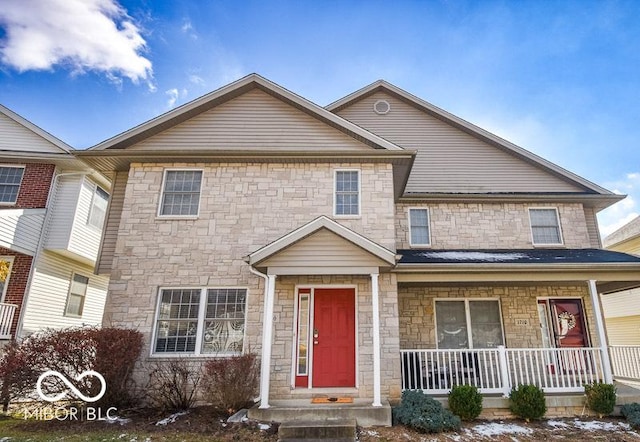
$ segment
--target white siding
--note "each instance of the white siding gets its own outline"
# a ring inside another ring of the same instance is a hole
[[[89,214],[91,209],[92,199],[97,185],[85,177],[81,188],[73,222],[73,227],[69,242],[69,250],[94,262],[96,261],[101,238],[101,230],[88,224]]]
[[[104,233],[96,267],[96,273],[101,274],[107,274],[111,272],[112,265],[115,249],[125,196],[128,178],[128,172],[117,172],[112,185],[112,192],[107,213],[107,219],[105,220]]]
[[[44,153],[61,153],[61,149],[51,143],[17,122],[0,112],[0,150],[9,151],[20,151]]]
[[[633,289],[610,294],[602,295],[602,299],[603,313],[606,318],[611,318],[629,316],[640,315],[640,289]]]
[[[606,324],[608,339],[610,345],[629,345],[640,346],[640,315],[634,315],[636,316],[619,317],[606,319]]]
[[[382,92],[377,92],[338,112],[339,115],[406,149],[419,150],[405,192],[409,193],[444,192],[478,193],[495,192],[575,192],[584,190],[559,178],[544,170],[462,131],[392,96]],[[376,114],[373,110],[374,103],[382,98],[391,104],[390,112],[383,115]]]
[[[9,209],[7,210],[0,210],[0,246],[22,253],[33,255],[36,251],[41,234],[46,211],[45,209]]]
[[[48,228],[47,238],[45,248],[56,250],[66,250],[69,245],[69,241],[73,224],[73,219],[76,209],[82,181],[82,176],[75,176],[63,176],[58,179],[54,197],[51,206],[52,213]]]
[[[372,149],[339,131],[258,89],[255,89],[192,118],[176,126],[132,146],[127,150],[171,149],[236,150],[285,150],[326,149]]]
[[[596,213],[595,209],[590,207],[585,207],[584,210],[585,214],[585,218],[590,239],[591,243],[591,247],[596,248],[602,248],[602,244],[601,239],[599,232],[597,220]]]
[[[43,250],[36,265],[25,309],[23,325],[23,334],[27,335],[43,328],[58,328],[87,325],[101,325],[108,284],[108,277],[93,275],[93,268],[68,259],[58,254]],[[89,278],[89,282],[82,317],[64,317],[64,312],[72,276],[74,272],[81,274]]]

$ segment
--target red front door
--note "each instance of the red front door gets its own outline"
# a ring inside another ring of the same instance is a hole
[[[558,347],[587,347],[588,343],[587,332],[585,324],[584,312],[581,300],[577,299],[557,299],[553,300],[549,300],[554,320],[556,342]]]
[[[314,311],[312,340],[313,350],[312,383],[313,387],[355,387],[355,289],[314,289]]]

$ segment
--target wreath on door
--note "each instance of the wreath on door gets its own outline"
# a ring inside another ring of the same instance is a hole
[[[565,311],[558,314],[558,318],[560,326],[560,334],[559,339],[565,338],[569,330],[575,328],[577,322],[575,317],[572,313]]]

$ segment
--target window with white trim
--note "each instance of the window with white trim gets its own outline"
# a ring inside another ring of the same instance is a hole
[[[89,282],[89,278],[79,274],[74,274],[72,278],[65,311],[65,316],[82,316],[87,290]]]
[[[335,215],[344,216],[356,216],[360,215],[360,174],[358,170],[337,170],[335,173]]]
[[[5,256],[0,256],[0,302],[4,302],[4,300],[9,281],[9,279],[13,262],[13,257]]]
[[[14,204],[16,203],[20,187],[24,172],[24,166],[2,166],[0,169],[0,204]]]
[[[159,214],[161,216],[197,216],[199,211],[199,205],[202,177],[202,170],[166,170]]]
[[[504,339],[502,319],[499,300],[475,299],[435,300],[435,314],[436,320],[437,342],[439,349],[478,348],[495,348],[500,345],[504,345]]]
[[[225,355],[242,353],[244,340],[247,290],[240,288],[208,288],[182,289],[160,289],[158,310],[156,319],[154,354],[199,354]]]
[[[93,194],[91,206],[88,219],[86,224],[102,229],[106,215],[107,209],[108,204],[109,194],[99,186],[95,186],[94,194]]]
[[[410,246],[429,246],[430,244],[429,210],[426,208],[409,208],[409,215],[410,244]]]
[[[557,208],[531,208],[529,210],[530,224],[531,226],[533,245],[555,245],[562,244],[562,238],[558,213]]]

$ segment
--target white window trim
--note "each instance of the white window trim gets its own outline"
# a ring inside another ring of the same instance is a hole
[[[104,227],[104,224],[106,220],[108,212],[110,199],[111,194],[101,186],[90,181],[93,186],[92,198],[91,199],[89,212],[87,218],[86,225],[92,228],[100,230]],[[98,189],[102,190],[107,196],[107,205],[105,208],[105,217],[103,220],[103,224],[99,227],[94,225],[90,223],[95,206],[94,205]]]
[[[156,217],[164,220],[171,219],[178,219],[182,220],[189,219],[195,219],[199,218],[201,203],[204,180],[204,169],[200,168],[168,168],[163,170],[163,177],[160,190],[160,195]],[[198,196],[198,212],[194,215],[161,215],[164,199],[165,185],[168,172],[175,172],[184,171],[198,171],[202,172],[202,178],[199,195]]]
[[[563,232],[560,218],[559,211],[557,207],[528,207],[528,216],[530,231],[531,238],[531,242],[534,247],[564,246]],[[557,243],[536,243],[533,231],[533,227],[531,217],[531,210],[554,210],[556,215],[556,219],[558,227],[559,237],[560,241]]]
[[[361,218],[362,210],[362,175],[360,169],[348,168],[343,169],[334,169],[333,190],[333,213],[334,217],[342,219],[354,219]],[[337,178],[338,172],[357,172],[358,178],[358,214],[337,214]]]
[[[427,207],[415,206],[417,207],[412,207],[408,208],[407,213],[408,230],[409,240],[410,247],[431,247],[431,218],[430,209]],[[428,238],[428,242],[423,244],[421,243],[413,243],[412,239],[411,210],[427,210],[427,220]]]
[[[22,182],[24,178],[24,173],[26,170],[26,166],[24,165],[2,164],[0,164],[0,167],[7,168],[19,168],[23,169],[23,173],[21,177],[20,182],[18,185],[18,191],[16,195],[16,200],[12,202],[0,202],[0,206],[12,206],[16,204],[19,197]]]
[[[464,302],[465,308],[465,317],[467,324],[467,342],[468,340],[470,350],[477,349],[481,349],[483,348],[474,347],[473,344],[469,302],[478,301],[493,301],[498,303],[499,314],[501,326],[502,337],[503,341],[502,345],[506,345],[506,339],[503,314],[502,315],[501,298],[479,297],[460,298],[454,297],[452,298],[435,298],[433,301],[433,312],[435,335],[435,341],[436,349],[440,348],[438,347],[437,311],[436,303],[439,301],[445,301]],[[444,349],[447,350],[454,350],[452,349]]]
[[[64,307],[64,311],[63,316],[70,318],[82,318],[85,311],[87,297],[88,297],[91,278],[87,275],[79,272],[72,272],[69,284],[66,301]],[[83,297],[82,308],[80,314],[68,313],[67,310],[69,302],[70,296],[72,295],[71,290],[73,285],[74,279],[76,275],[78,275],[87,278],[87,285],[85,293]]]
[[[2,255],[4,256],[0,256],[0,261],[5,261],[9,263],[9,272],[7,278],[4,282],[2,293],[0,293],[0,303],[4,303],[5,301],[6,294],[10,280],[13,268],[13,265],[15,257],[13,256],[6,256]]]
[[[242,355],[246,353],[247,343],[247,325],[248,305],[250,292],[248,287],[240,286],[209,286],[205,287],[199,286],[164,286],[158,288],[157,292],[156,309],[154,316],[154,321],[152,327],[152,334],[149,353],[150,358],[158,359],[165,358],[211,358],[235,356],[239,353],[202,353],[202,330],[204,326],[206,308],[207,290],[230,289],[245,290],[246,295],[245,300],[245,307],[243,345]],[[157,326],[163,290],[200,290],[200,303],[198,313],[196,336],[195,349],[193,353],[181,352],[155,352],[156,341],[158,328]]]

